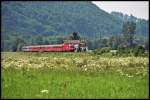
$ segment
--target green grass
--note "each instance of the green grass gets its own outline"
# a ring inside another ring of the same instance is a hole
[[[102,71],[93,71],[87,70],[89,71],[75,70],[76,68],[81,69],[77,66],[70,66],[72,70],[64,70],[61,68],[59,69],[59,65],[61,66],[62,63],[54,62],[57,67],[58,65],[58,68],[54,69],[51,69],[46,67],[38,68],[40,69],[28,68],[24,67],[20,69],[15,69],[15,64],[11,67],[2,69],[1,85],[2,89],[2,98],[93,98],[144,98],[148,98],[149,91],[148,90],[149,85],[148,74],[144,75],[140,74],[136,75],[133,75],[133,77],[127,77],[126,75],[122,75],[116,71],[110,69],[106,69]],[[67,53],[44,53],[46,54],[38,53],[40,54],[34,53],[5,53],[1,55],[4,61],[3,67],[8,62],[16,61],[17,62],[20,58],[18,57],[24,58],[24,60],[28,59],[30,57],[29,56],[38,61],[39,56],[40,57],[50,57],[50,59],[44,59],[49,61],[50,60],[54,57],[58,58],[61,57],[71,57],[67,59],[73,59],[74,57],[79,58],[87,59],[88,54],[84,54],[80,53],[76,55],[77,54]],[[96,62],[99,57],[95,55],[96,56],[93,56]],[[44,93],[40,92],[43,90],[48,90],[48,93]],[[122,68],[125,69],[129,68],[132,66],[130,66]],[[72,63],[65,63],[68,64],[72,65]],[[134,66],[135,69],[139,67]],[[35,61],[31,63],[31,64],[36,62]],[[84,58],[83,55],[87,57]],[[41,61],[41,63],[44,62],[45,61]],[[5,59],[9,58],[9,60]],[[117,67],[115,68],[119,68],[121,67]]]
[[[60,71],[54,70],[56,71],[46,70],[31,70],[27,71],[25,70],[23,71],[17,70],[8,69],[1,72],[3,73],[2,77],[2,98],[148,98],[148,77],[142,77],[138,76],[130,78],[123,76],[120,75],[116,73],[109,73],[111,72],[102,73],[96,72],[98,73],[86,72],[74,72]],[[45,89],[49,91],[48,94],[39,92],[42,90],[46,90]]]

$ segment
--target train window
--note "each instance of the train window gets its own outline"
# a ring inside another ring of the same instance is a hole
[[[75,47],[71,44],[69,44],[70,49],[71,48],[73,48]]]
[[[52,48],[59,48],[59,46],[55,46]]]
[[[22,50],[25,51],[29,51],[30,48],[28,47],[23,47]]]

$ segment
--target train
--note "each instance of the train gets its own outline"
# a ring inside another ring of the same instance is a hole
[[[22,47],[22,51],[27,52],[78,52],[87,51],[88,49],[88,48],[85,42],[83,42],[79,40],[66,40],[68,41],[63,41],[65,42],[61,44],[47,45],[36,45],[24,46]]]

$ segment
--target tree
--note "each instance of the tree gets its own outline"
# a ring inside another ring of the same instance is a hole
[[[49,43],[49,41],[45,39],[44,41],[44,45],[48,45]]]
[[[80,37],[77,32],[73,32],[71,37],[69,38],[72,40],[80,40]]]
[[[108,47],[109,45],[109,41],[108,40],[110,39],[106,38],[102,38],[104,39],[101,39],[101,47]]]
[[[145,51],[145,48],[143,46],[139,45],[135,48],[134,52],[134,56],[136,56],[143,55]]]
[[[108,43],[109,47],[112,47],[113,49],[114,41],[114,36],[111,36],[109,39]]]
[[[136,28],[136,23],[131,20],[132,21],[127,21],[123,23],[122,32],[123,33],[126,44],[130,46],[131,47],[132,47],[133,41],[134,36]]]
[[[145,40],[145,49],[149,51],[149,38]]]
[[[25,41],[23,39],[22,35],[19,33],[14,33],[13,37],[12,35],[11,45],[12,51],[20,51],[22,47],[25,43]]]
[[[42,45],[43,43],[43,39],[42,35],[37,35],[36,40],[36,44],[38,45]]]

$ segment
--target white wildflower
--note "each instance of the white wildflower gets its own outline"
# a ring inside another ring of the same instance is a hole
[[[41,90],[41,93],[48,93],[48,90]]]
[[[133,77],[133,76],[126,74],[127,77]]]
[[[134,77],[132,76],[127,76],[130,77]]]
[[[87,68],[85,68],[85,71],[87,71]]]

